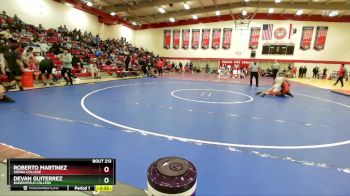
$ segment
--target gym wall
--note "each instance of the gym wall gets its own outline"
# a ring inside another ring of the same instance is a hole
[[[290,21],[255,20],[250,22],[250,27],[262,27],[263,24],[273,24],[275,29],[279,27],[283,27],[289,30],[289,25],[292,24],[297,28],[297,32],[288,39],[288,35],[281,41],[284,43],[294,43],[295,45],[294,55],[261,55],[263,42],[260,34],[259,46],[256,52],[256,59],[274,59],[297,60],[337,61],[346,61],[350,62],[350,50],[346,43],[350,43],[350,36],[348,36],[348,32],[350,32],[350,23],[320,22]],[[250,58],[250,49],[248,49],[250,30],[237,31],[233,30],[231,48],[227,50],[221,48],[216,50],[210,48],[206,50],[200,49],[194,50],[190,48],[186,50],[182,49],[180,44],[180,49],[163,49],[163,36],[164,30],[162,27],[157,29],[139,30],[135,32],[135,37],[140,38],[135,40],[135,44],[138,46],[143,46],[153,51],[158,51],[161,56],[176,58],[178,57],[193,58]],[[315,27],[312,38],[312,47],[315,37],[316,26],[329,26],[325,47],[325,50],[317,51],[311,48],[305,51],[300,49],[300,43],[303,26],[313,26]],[[234,21],[224,21],[226,22],[210,23],[205,23],[193,25],[164,28],[172,30],[177,29],[229,28],[235,28]],[[274,39],[267,42],[269,43],[281,42]]]
[[[94,34],[99,34],[102,39],[112,38],[116,38],[125,37],[129,43],[134,43],[134,30],[131,29],[122,25],[112,25],[108,26],[98,22],[98,17],[80,10],[74,8],[61,3],[56,2],[52,0],[1,0],[0,3],[1,11],[6,11],[8,15],[12,17],[16,14],[22,20],[26,23],[36,25],[42,24],[44,28],[56,28],[61,25],[66,25],[69,30],[73,30],[74,28],[81,29],[83,33],[85,30],[90,31]]]

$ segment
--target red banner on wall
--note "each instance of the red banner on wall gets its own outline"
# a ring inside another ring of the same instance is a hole
[[[250,34],[249,49],[256,49],[258,48],[260,33],[261,28],[259,27],[252,27],[251,30]]]
[[[227,49],[229,49],[231,45],[232,35],[232,28],[224,28],[223,31],[223,35],[222,48]]]
[[[302,33],[300,47],[302,50],[306,50],[310,49],[311,46],[312,36],[314,28],[313,26],[304,26],[302,29]]]
[[[200,33],[200,29],[192,29],[192,49],[198,49],[199,47]]]
[[[328,26],[318,26],[316,30],[316,33],[314,45],[314,49],[319,50],[323,50],[325,46],[326,39],[328,30]]]
[[[169,49],[170,48],[171,40],[171,30],[164,30],[164,43],[163,45],[165,49]]]
[[[188,29],[183,29],[182,32],[182,48],[184,49],[188,49],[189,47],[190,34],[190,30]]]
[[[173,30],[173,48],[175,49],[179,49],[180,45],[180,30]]]
[[[213,49],[217,49],[220,48],[221,31],[221,29],[215,28],[214,28],[212,32],[212,47]]]
[[[207,49],[209,48],[210,36],[210,29],[202,29],[202,38],[201,45],[202,49]]]

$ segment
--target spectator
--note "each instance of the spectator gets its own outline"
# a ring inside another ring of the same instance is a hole
[[[159,59],[158,59],[157,63],[158,73],[159,76],[162,76],[164,64],[163,60]]]
[[[301,65],[299,68],[299,78],[302,78],[303,72],[303,67]]]
[[[317,66],[313,68],[313,77],[311,78],[317,78],[319,70],[319,68]]]
[[[93,40],[93,43],[95,47],[98,47],[100,42],[100,38],[98,34],[97,34]]]
[[[179,62],[179,68],[181,74],[183,71],[183,67],[182,62]]]
[[[50,51],[54,53],[56,55],[60,54],[61,52],[61,46],[57,43],[56,42],[54,43],[53,44],[50,49]]]
[[[307,67],[305,65],[303,68],[303,78],[306,78],[307,71]]]
[[[170,68],[169,66],[171,72],[172,71],[175,69],[175,62],[172,62]],[[170,66],[170,63],[169,64]]]
[[[4,56],[4,53],[6,53],[8,49],[4,46],[0,46],[0,75],[2,74],[6,74],[7,65],[6,64]],[[1,79],[0,81],[1,83]]]
[[[19,45],[15,44],[14,44],[12,45],[11,46],[11,50],[5,53],[4,56],[5,60],[6,60],[9,71],[7,74],[9,81],[9,85],[6,87],[9,88],[13,87],[17,84],[21,92],[22,91],[24,90],[22,86],[21,80],[22,72],[24,72],[24,67],[20,57],[18,53],[19,47],[20,49]]]
[[[38,29],[38,31],[41,31],[39,32],[44,31],[44,27],[43,29],[42,24],[39,24]]]
[[[141,61],[140,59],[139,64],[141,66],[141,70],[143,74],[144,75],[148,75],[147,64],[141,57]]]
[[[126,71],[129,71],[129,67],[131,59],[129,54],[128,56],[127,54],[125,61]]]
[[[291,71],[292,75],[291,73],[293,79],[295,76],[296,78],[297,68],[296,66],[293,66]]]
[[[72,58],[72,66],[75,68],[79,68],[80,66],[81,61],[80,58],[75,55],[73,55]]]
[[[29,63],[30,58],[34,58],[33,49],[33,47],[31,47],[27,48],[27,49],[23,51],[22,57],[22,61],[26,64],[25,65],[29,66],[30,62]]]
[[[34,76],[35,80],[38,80],[40,74],[38,65],[38,61],[36,61],[35,57],[30,56],[29,58],[28,65],[29,70],[33,71]]]
[[[327,73],[328,69],[325,67],[324,67],[322,76],[323,74],[323,77],[321,78],[326,79],[327,79]]]
[[[100,79],[101,78],[99,69],[97,68],[96,64],[92,63],[90,63],[89,66],[89,72],[91,73],[91,77],[96,79]]]
[[[45,58],[40,61],[39,62],[39,68],[41,73],[42,83],[43,81],[43,86],[46,86],[47,83],[46,82],[47,77],[45,76],[48,76],[50,83],[51,87],[52,86],[54,85],[53,81],[53,77],[52,72],[54,65],[52,60],[47,58]]]
[[[71,84],[69,85],[73,85],[72,74],[72,55],[69,53],[67,48],[64,48],[64,53],[60,54],[59,57],[63,63],[63,67],[61,71],[61,74],[64,79],[65,79],[66,83],[66,85]]]
[[[209,73],[210,71],[210,69],[208,64],[207,62],[205,69],[206,73]]]
[[[44,39],[41,39],[39,44],[40,48],[41,57],[42,56],[46,56],[46,54],[49,50],[50,49],[47,43],[45,43]]]
[[[9,29],[5,30],[0,32],[0,36],[4,38],[4,39],[8,39],[13,37],[12,36]]]
[[[335,87],[340,80],[340,82],[342,87],[344,86],[343,81],[344,76],[346,78],[348,75],[348,71],[346,69],[344,64],[341,64],[341,66],[339,70],[338,78],[335,84],[334,85]]]
[[[190,72],[193,73],[193,65],[192,60],[189,65]]]

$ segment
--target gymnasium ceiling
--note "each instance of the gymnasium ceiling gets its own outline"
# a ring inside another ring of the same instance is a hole
[[[350,0],[280,0],[281,2],[277,3],[273,0],[186,0],[188,1],[182,0],[80,0],[80,3],[85,4],[89,2],[92,3],[92,8],[102,10],[109,14],[113,12],[122,20],[132,25],[143,25],[168,22],[170,18],[174,18],[176,21],[193,20],[193,15],[197,15],[198,19],[228,16],[232,16],[234,20],[242,16],[242,10],[246,10],[248,14],[244,17],[252,18],[256,15],[263,14],[280,15],[278,16],[289,15],[296,15],[298,10],[303,10],[302,17],[306,16],[310,17],[315,16],[328,17],[332,11],[334,15],[333,18],[340,18],[350,14]],[[190,9],[184,9],[184,3],[187,3],[190,7]],[[159,8],[163,8],[166,13],[160,13]],[[270,8],[274,8],[273,13],[269,13]],[[216,11],[220,11],[220,16],[216,16]]]

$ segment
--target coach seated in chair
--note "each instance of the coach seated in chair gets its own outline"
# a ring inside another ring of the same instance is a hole
[[[263,76],[268,77],[272,77],[272,70],[269,68],[268,67]]]

